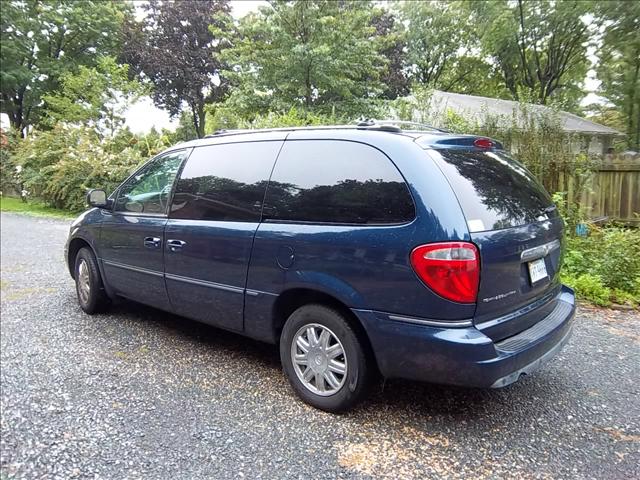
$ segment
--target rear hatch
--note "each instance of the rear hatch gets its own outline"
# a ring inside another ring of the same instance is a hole
[[[480,250],[481,262],[479,291],[474,323],[496,341],[515,334],[529,327],[544,316],[544,310],[551,310],[554,306],[552,301],[559,287],[558,275],[561,259],[561,245],[563,225],[548,193],[524,166],[500,150],[466,149],[436,149],[429,152],[444,173],[457,197],[466,219],[472,240]]]

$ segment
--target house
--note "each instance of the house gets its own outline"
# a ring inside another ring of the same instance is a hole
[[[508,128],[518,124],[526,121],[527,116],[518,114],[522,109],[522,105],[515,101],[446,92],[436,90],[431,93],[429,104],[429,119],[435,119],[435,126],[439,126],[437,118],[444,119],[447,112],[453,112],[468,120],[475,121],[482,124],[489,118]],[[555,116],[561,128],[570,135],[572,150],[576,153],[588,153],[594,155],[603,155],[609,152],[615,138],[625,135],[612,128],[601,125],[567,112],[554,110],[549,107],[541,105],[528,104],[526,108],[531,115]]]

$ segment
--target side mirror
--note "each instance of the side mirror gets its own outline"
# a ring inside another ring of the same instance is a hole
[[[87,197],[87,202],[89,206],[103,208],[108,207],[108,203],[107,195],[105,191],[101,189],[93,189],[88,192]]]

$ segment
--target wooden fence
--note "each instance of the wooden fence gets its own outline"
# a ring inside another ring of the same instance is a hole
[[[631,225],[640,226],[640,155],[608,155],[604,158],[602,163],[597,166],[594,173],[588,181],[580,199],[580,203],[589,219],[597,219],[605,217],[611,220],[619,221]],[[566,191],[571,191],[573,180],[566,183]]]

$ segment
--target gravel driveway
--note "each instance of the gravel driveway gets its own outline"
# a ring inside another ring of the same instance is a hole
[[[503,390],[470,390],[394,381],[379,386],[368,401],[351,413],[336,417],[307,407],[295,398],[281,372],[276,348],[132,303],[117,305],[108,315],[86,316],[77,306],[73,284],[62,261],[62,249],[69,225],[65,222],[2,213],[1,396],[1,478],[413,478],[640,478],[640,314],[581,308],[572,340],[558,357],[537,374]]]

